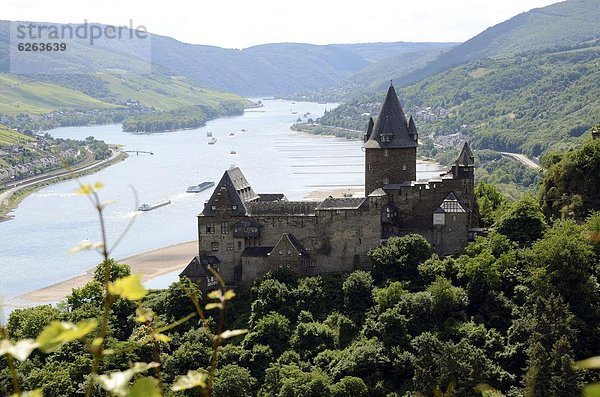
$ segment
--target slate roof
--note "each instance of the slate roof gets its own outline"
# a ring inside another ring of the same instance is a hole
[[[287,240],[292,246],[297,253],[298,254],[303,257],[308,257],[309,255],[307,251],[302,245],[295,237],[293,234],[289,233],[284,233],[273,249],[273,251],[277,249],[277,248],[283,241]]]
[[[264,202],[257,201],[255,202],[247,203],[247,208],[250,215],[315,215],[315,210],[319,203],[314,201],[286,201]]]
[[[339,198],[334,198],[330,196],[320,203],[316,209],[317,210],[357,209],[365,202],[366,198],[353,198],[349,197]]]
[[[210,255],[206,255],[202,254],[193,258],[183,271],[179,275],[179,277],[185,276],[189,278],[204,277],[210,277],[214,275],[206,268],[209,266],[217,270],[221,262],[216,256]]]
[[[379,197],[386,196],[386,195],[385,191],[381,188],[378,188],[376,189],[367,196],[370,197]]]
[[[249,247],[245,248],[242,254],[242,257],[266,257],[272,251],[274,247],[272,246],[256,246],[254,247]]]
[[[457,165],[462,166],[473,166],[474,164],[474,156],[472,152],[468,143],[469,142],[465,142],[463,146],[462,150],[458,158],[457,159]]]
[[[235,215],[246,215],[247,212],[246,203],[258,200],[259,196],[255,193],[243,174],[238,167],[232,167],[224,173],[221,179],[215,188],[210,198],[202,211],[202,215],[207,216],[214,216],[220,208],[225,208]],[[232,209],[235,205],[235,210]]]
[[[409,132],[409,125],[394,88],[391,84],[388,90],[380,112],[369,136],[368,140],[364,143],[363,148],[410,148],[418,146],[417,140],[416,129],[413,121],[411,129]],[[368,128],[371,129],[371,123]]]

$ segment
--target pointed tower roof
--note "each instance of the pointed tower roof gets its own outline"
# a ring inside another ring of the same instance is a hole
[[[247,211],[246,203],[258,200],[259,196],[255,193],[243,174],[238,167],[232,167],[224,173],[203,210],[201,215],[208,216],[214,216],[219,211],[226,211],[235,215],[246,215]]]
[[[474,164],[474,156],[472,152],[468,143],[469,142],[465,142],[463,146],[462,150],[458,158],[457,159],[457,165],[462,166],[473,166]]]
[[[377,120],[369,137],[363,146],[365,148],[406,148],[418,146],[417,141],[411,137],[407,120],[393,85],[390,85]],[[414,127],[415,132],[417,127]]]
[[[372,117],[370,117],[369,120],[366,133],[365,132],[364,138],[364,142],[367,142],[372,133],[374,125],[374,121]]]
[[[409,117],[408,126],[408,130],[411,135],[417,134],[417,130],[412,115]]]

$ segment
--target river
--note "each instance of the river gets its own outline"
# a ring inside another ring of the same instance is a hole
[[[263,100],[265,107],[248,110],[240,116],[216,119],[197,129],[151,134],[135,134],[122,132],[121,125],[58,128],[49,132],[54,137],[80,139],[90,136],[112,143],[124,145],[125,149],[151,151],[153,155],[132,153],[128,159],[82,179],[85,183],[102,182],[105,186],[100,193],[103,200],[117,199],[116,203],[106,208],[106,217],[109,240],[114,241],[135,214],[136,194],[140,203],[152,203],[169,199],[173,204],[140,215],[112,256],[122,258],[148,250],[196,239],[196,215],[200,212],[212,189],[196,194],[185,193],[187,187],[207,180],[218,182],[224,171],[233,165],[239,166],[257,193],[285,193],[289,200],[301,200],[311,191],[347,186],[360,186],[363,182],[364,160],[360,142],[328,137],[319,137],[291,131],[288,127],[308,111],[313,119],[337,105],[277,100]],[[71,180],[49,186],[25,198],[14,212],[15,220],[0,223],[0,298],[5,302],[23,293],[50,285],[81,274],[99,262],[100,256],[93,252],[68,253],[70,248],[83,240],[100,241],[97,215],[86,197],[76,195],[77,181]],[[439,166],[428,163],[419,163],[417,169],[420,180],[439,175]],[[212,131],[218,142],[214,145],[207,145],[207,131]]]

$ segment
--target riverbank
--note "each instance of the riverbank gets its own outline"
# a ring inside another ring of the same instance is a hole
[[[107,159],[89,162],[84,161],[74,167],[51,171],[45,174],[38,175],[18,182],[18,185],[0,193],[0,222],[12,219],[8,214],[18,206],[20,202],[30,194],[46,186],[65,180],[76,178],[94,173],[104,168],[124,160],[129,155],[119,150],[113,150],[111,157]]]
[[[197,241],[191,241],[148,251],[142,253],[118,260],[119,263],[127,264],[130,268],[132,274],[142,274],[142,283],[162,275],[183,269],[197,253],[198,249],[198,245]],[[47,287],[29,292],[21,295],[15,298],[13,303],[8,304],[12,306],[39,304],[51,302],[56,302],[66,298],[74,288],[79,288],[92,281],[95,268],[90,268],[84,274]]]

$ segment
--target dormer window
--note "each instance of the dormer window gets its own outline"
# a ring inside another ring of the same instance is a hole
[[[393,136],[394,135],[383,135],[383,133],[380,137],[380,141],[383,142],[392,142]]]

